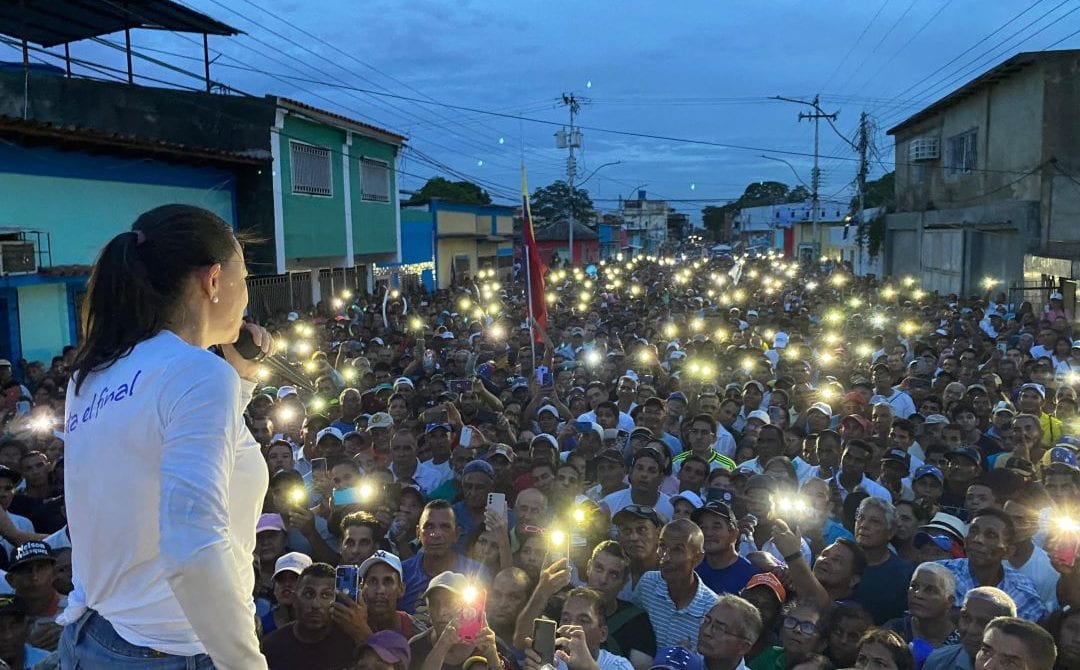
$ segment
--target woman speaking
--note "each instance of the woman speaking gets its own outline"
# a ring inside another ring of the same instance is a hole
[[[112,668],[252,670],[267,667],[256,638],[253,600],[255,531],[268,479],[265,463],[241,416],[254,387],[256,364],[241,357],[230,344],[237,339],[248,298],[243,250],[229,225],[212,213],[192,206],[168,205],[147,212],[105,246],[92,272],[82,313],[83,337],[67,392],[65,416],[66,505],[73,555],[74,590],[59,622],[66,625],[60,643],[61,667],[89,670]],[[267,351],[271,340],[264,330],[247,324],[256,344]],[[207,350],[221,344],[224,359]]]

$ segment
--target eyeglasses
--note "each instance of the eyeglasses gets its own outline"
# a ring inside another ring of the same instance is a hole
[[[788,630],[797,630],[801,633],[808,636],[815,635],[818,631],[818,627],[816,623],[808,621],[802,621],[790,616],[785,616],[782,621],[783,627]]]
[[[732,627],[725,623],[707,616],[703,621],[703,627],[708,627],[712,632],[718,636],[725,636],[748,641],[746,636],[735,632]]]

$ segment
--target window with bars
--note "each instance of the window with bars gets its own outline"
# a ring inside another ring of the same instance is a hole
[[[390,202],[390,188],[389,165],[385,162],[367,158],[361,158],[361,189],[362,201],[385,202]]]
[[[954,176],[968,174],[976,168],[976,153],[977,131],[974,129],[949,138],[947,143],[948,157],[948,164],[947,175]]]
[[[332,196],[332,174],[330,150],[325,148],[293,141],[290,145],[292,192],[296,194],[301,194],[323,196]]]

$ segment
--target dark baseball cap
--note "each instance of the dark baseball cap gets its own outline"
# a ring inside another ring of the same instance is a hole
[[[652,458],[654,460],[663,468],[664,468],[668,460],[665,454],[663,454],[658,450],[649,446],[645,446],[635,452],[630,463],[635,463],[640,459],[644,457]]]
[[[631,516],[641,519],[649,520],[659,528],[663,527],[667,521],[650,506],[644,505],[632,504],[623,508],[614,514],[612,521],[617,524],[620,518],[625,518]]]
[[[720,517],[729,523],[733,527],[737,524],[737,520],[730,506],[726,503],[720,500],[713,500],[708,502],[702,507],[693,511],[691,515],[691,520],[699,524],[705,514],[714,514]]]
[[[981,465],[982,461],[980,453],[975,448],[969,447],[957,447],[946,453],[946,458],[951,460],[952,458],[959,457],[967,458],[977,465]]]
[[[883,461],[892,461],[901,463],[906,466],[910,466],[910,455],[905,450],[894,448],[886,451],[882,458]]]
[[[22,566],[32,562],[45,560],[55,563],[56,559],[47,543],[36,541],[31,541],[23,544],[12,551],[11,556],[11,561],[8,567],[9,572],[13,571]]]
[[[622,452],[616,448],[608,448],[602,450],[597,454],[596,459],[597,461],[601,460],[605,460],[622,464],[625,463],[625,458]]]

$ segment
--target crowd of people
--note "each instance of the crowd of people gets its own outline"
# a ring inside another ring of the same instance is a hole
[[[267,326],[278,343],[246,412],[247,427],[263,451],[270,479],[253,559],[262,650],[271,669],[454,670],[671,670],[1080,668],[1080,495],[1079,334],[1059,292],[1038,309],[1019,294],[937,295],[910,278],[861,279],[833,262],[801,266],[771,253],[754,257],[613,259],[590,266],[553,269],[546,274],[545,315],[529,308],[519,273],[484,270],[447,291],[382,288],[376,295],[346,291],[308,313],[288,313]],[[63,495],[64,430],[72,411],[63,402],[73,351],[67,349],[50,363],[0,361],[6,435],[0,446],[0,568],[0,657],[11,669],[55,667],[60,613],[73,586]]]

